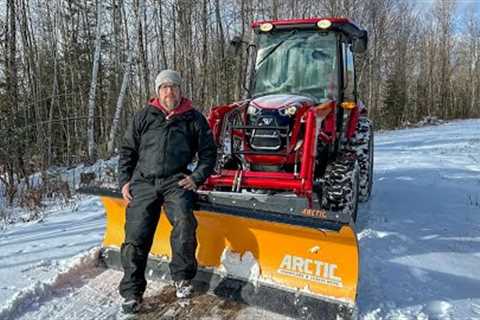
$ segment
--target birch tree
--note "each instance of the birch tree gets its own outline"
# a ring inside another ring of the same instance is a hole
[[[109,136],[107,152],[110,156],[113,152],[114,143],[118,128],[121,114],[123,109],[125,97],[130,77],[131,67],[132,62],[134,55],[135,49],[135,45],[137,41],[137,37],[140,33],[142,27],[140,21],[140,16],[143,12],[144,0],[139,0],[138,11],[136,17],[136,23],[137,31],[134,33],[134,37],[131,43],[134,45],[130,45],[127,39],[127,47],[128,53],[127,60],[125,64],[123,78],[121,87],[116,106],[115,113],[113,118]]]
[[[102,1],[97,1],[97,12],[96,33],[95,48],[92,71],[92,77],[90,87],[88,103],[88,127],[87,131],[88,147],[88,152],[89,160],[93,162],[97,157],[97,150],[95,138],[95,120],[96,100],[97,78],[99,67],[101,51],[101,36],[102,16],[103,6]]]

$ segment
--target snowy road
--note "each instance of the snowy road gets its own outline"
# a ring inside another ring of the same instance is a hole
[[[385,132],[376,134],[374,191],[370,201],[360,207],[358,227],[361,256],[361,281],[359,291],[360,318],[365,320],[396,319],[458,319],[463,320],[480,319],[480,177],[480,120],[453,122],[439,126]],[[15,225],[0,233],[0,319],[110,319],[120,298],[116,292],[116,286],[121,275],[118,271],[104,271],[94,266],[95,250],[87,251],[101,242],[104,221],[100,203],[94,198],[85,198],[79,202],[75,211],[68,209],[53,210],[41,223]],[[284,317],[260,310],[239,305],[230,305],[227,314],[221,303],[206,297],[209,309],[198,309],[198,318],[211,319],[284,319]],[[146,294],[152,300],[161,299],[168,288],[160,282],[151,282]],[[83,257],[70,258],[81,252],[85,253]]]
[[[480,319],[480,220],[480,121],[457,121],[440,126],[394,131],[377,135],[376,142],[374,193],[371,201],[363,207],[359,220],[359,234],[361,257],[361,283],[359,293],[359,304],[363,319],[436,319]]]

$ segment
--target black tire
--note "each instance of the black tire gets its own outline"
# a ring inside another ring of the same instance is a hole
[[[345,213],[351,216],[354,222],[356,221],[357,217],[359,194],[359,167],[355,154],[349,153],[334,161],[327,166],[324,177],[324,182],[322,186],[322,207],[329,211]]]
[[[374,145],[373,123],[366,117],[360,117],[355,136],[348,142],[347,150],[356,154],[360,169],[359,194],[359,202],[365,202],[369,200],[371,194],[373,183]]]

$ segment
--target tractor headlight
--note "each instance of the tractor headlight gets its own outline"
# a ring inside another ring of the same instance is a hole
[[[323,30],[327,29],[332,25],[331,21],[326,19],[321,19],[323,20],[319,20],[317,23],[318,28],[319,28]]]
[[[283,116],[287,116],[291,117],[295,115],[297,111],[297,107],[295,106],[290,106],[279,110],[279,113]]]
[[[247,114],[253,116],[258,115],[260,113],[260,109],[257,108],[251,105],[249,106],[248,106],[247,110]]]
[[[294,106],[290,106],[292,107],[288,107],[286,110],[286,113],[290,116],[296,115],[295,114],[297,110],[298,109]]]
[[[269,23],[262,23],[260,26],[260,30],[263,32],[268,32],[272,30],[273,28],[273,24]]]

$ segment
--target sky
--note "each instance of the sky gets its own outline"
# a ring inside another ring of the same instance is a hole
[[[473,9],[476,13],[480,14],[480,0],[456,0],[457,6],[457,14],[460,15],[466,14],[467,10]],[[412,0],[412,2],[418,5],[418,6],[427,10],[431,8],[433,3],[438,0]]]
[[[456,14],[454,20],[455,25],[454,29],[457,34],[462,34],[465,28],[465,24],[463,19],[472,9],[474,14],[478,17],[478,20],[480,20],[480,0],[456,0]],[[427,12],[431,9],[433,5],[437,0],[410,0],[421,10]]]

